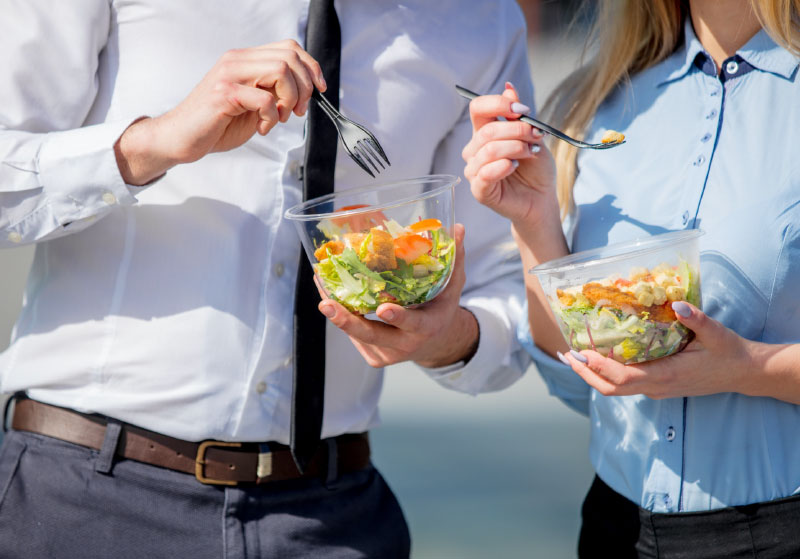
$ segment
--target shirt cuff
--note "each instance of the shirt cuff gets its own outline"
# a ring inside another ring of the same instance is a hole
[[[541,377],[545,383],[550,394],[562,400],[567,406],[584,415],[588,415],[589,409],[590,387],[584,380],[568,366],[540,349],[533,341],[528,320],[520,320],[517,329],[517,340],[531,356]],[[524,314],[527,318],[527,303]]]
[[[424,372],[438,383],[447,388],[472,395],[476,395],[485,390],[489,379],[492,375],[507,359],[510,335],[507,325],[495,314],[481,307],[466,305],[465,307],[475,316],[479,327],[479,338],[477,350],[470,360],[466,363],[460,361],[453,364],[437,368],[431,368],[421,367]]]
[[[66,131],[49,133],[41,146],[37,160],[38,180],[48,198],[51,211],[60,224],[64,225],[102,213],[116,205],[132,205],[136,203],[135,195],[145,188],[126,184],[120,174],[114,149],[114,145],[125,130],[138,118],[99,124]]]

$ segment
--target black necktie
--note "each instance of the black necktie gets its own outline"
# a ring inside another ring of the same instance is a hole
[[[294,366],[290,445],[293,457],[301,472],[305,470],[319,445],[323,418],[325,371],[325,337],[326,319],[318,310],[317,290],[313,278],[313,270],[307,258],[301,255],[295,298],[294,337]],[[334,173],[338,136],[335,128],[315,102],[311,102],[308,108],[303,179],[305,201],[332,192],[334,185]],[[341,34],[333,0],[311,0],[306,36],[306,51],[320,63],[327,85],[325,96],[337,109],[339,104],[339,68],[341,44]]]

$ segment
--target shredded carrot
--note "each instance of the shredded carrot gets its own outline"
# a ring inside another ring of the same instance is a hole
[[[419,233],[425,231],[437,230],[441,228],[442,224],[440,220],[433,218],[427,218],[429,219],[424,219],[412,224],[408,227],[412,232]]]

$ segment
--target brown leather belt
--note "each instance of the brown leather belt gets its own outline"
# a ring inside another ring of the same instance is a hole
[[[328,474],[328,444],[324,440],[305,473],[299,472],[286,445],[271,442],[263,444],[215,441],[191,442],[173,438],[123,423],[116,451],[117,456],[169,469],[192,474],[202,483],[220,485],[259,484],[299,478],[324,477]],[[15,401],[11,427],[16,430],[32,432],[97,450],[102,448],[108,421],[104,416],[85,414],[18,396]],[[341,435],[330,440],[335,442],[337,464],[335,470],[340,474],[365,469],[370,464],[370,450],[367,433]]]

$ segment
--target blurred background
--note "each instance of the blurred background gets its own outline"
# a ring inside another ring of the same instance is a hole
[[[412,533],[414,559],[542,558],[558,559],[575,557],[581,503],[593,475],[587,458],[588,421],[549,396],[536,370],[531,368],[523,379],[505,391],[473,397],[444,390],[411,366],[400,365],[389,368],[381,405],[383,425],[372,433],[375,461],[402,502]],[[528,22],[530,63],[536,94],[535,104],[539,108],[555,85],[577,66],[590,14],[584,14],[573,23],[579,0],[518,0]],[[19,307],[33,252],[30,247],[0,251],[0,352],[6,348]]]

